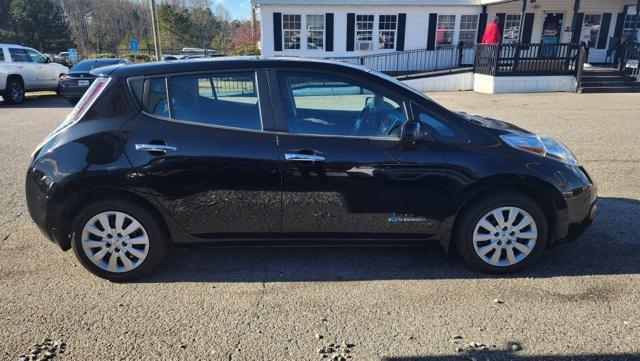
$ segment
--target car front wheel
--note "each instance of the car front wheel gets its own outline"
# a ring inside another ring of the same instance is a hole
[[[455,234],[455,243],[462,258],[472,267],[484,271],[496,273],[503,273],[518,270],[535,260],[542,252],[546,246],[548,234],[548,222],[543,212],[536,202],[523,194],[512,192],[505,192],[491,195],[480,199],[462,212]]]
[[[83,209],[76,218],[72,243],[74,253],[84,267],[99,277],[114,281],[125,281],[139,278],[152,272],[162,261],[167,249],[165,235],[151,211],[132,202],[123,200],[97,202]]]

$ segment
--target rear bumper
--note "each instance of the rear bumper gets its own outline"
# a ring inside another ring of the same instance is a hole
[[[81,98],[87,90],[89,88],[85,86],[82,87],[72,86],[64,86],[64,84],[61,88],[61,95],[66,98],[72,99],[77,98]]]
[[[67,251],[70,247],[70,242],[64,231],[59,228],[61,214],[57,207],[51,204],[51,196],[56,185],[42,173],[31,167],[27,173],[25,185],[26,200],[29,213],[34,222],[42,233],[50,240],[59,245],[61,249]]]

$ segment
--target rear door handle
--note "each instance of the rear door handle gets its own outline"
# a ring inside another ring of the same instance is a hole
[[[157,144],[135,144],[135,148],[137,151],[150,152],[158,152],[165,153],[175,151],[177,150],[177,148],[172,146]]]
[[[324,161],[325,157],[317,155],[306,154],[292,153],[286,153],[284,158],[288,161],[300,161],[309,162]]]

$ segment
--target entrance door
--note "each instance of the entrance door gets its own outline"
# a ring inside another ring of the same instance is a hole
[[[403,98],[347,77],[307,71],[303,73],[295,72],[278,72],[278,85],[282,100],[282,115],[290,133],[278,135],[283,178],[283,232],[290,234],[304,234],[305,238],[353,236],[371,239],[415,237],[424,240],[438,231],[442,207],[447,195],[439,189],[446,177],[444,152],[439,144],[424,143],[412,148],[404,148],[399,138],[401,128],[407,119],[406,106]]]
[[[542,33],[542,44],[556,44],[560,43],[563,29],[563,25],[564,13],[546,13]]]

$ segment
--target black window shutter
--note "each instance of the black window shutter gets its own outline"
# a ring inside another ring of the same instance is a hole
[[[277,51],[282,51],[282,14],[280,13],[273,13],[273,19],[274,41],[274,50]]]
[[[534,13],[526,13],[525,15],[522,42],[525,44],[530,44],[532,39],[533,28],[535,15]]]
[[[477,36],[477,43],[481,43],[487,23],[488,18],[488,14],[486,13],[481,13],[479,19],[478,31]]]
[[[334,37],[334,14],[332,13],[328,13],[326,14],[325,15],[325,50],[328,52],[332,52],[334,49],[334,43],[333,45]]]
[[[498,26],[500,34],[501,42],[504,36],[504,30],[506,18],[506,13],[498,13],[497,12],[496,17],[498,20]]]
[[[575,29],[573,29],[572,38],[572,43],[576,43],[580,42],[581,37],[581,33],[584,21],[584,13],[578,13],[576,19]]]
[[[427,50],[435,50],[437,24],[437,20],[438,16],[437,13],[431,13],[429,14],[428,35]]]
[[[614,36],[615,37],[617,38],[621,36],[623,32],[624,27],[625,13],[618,13],[617,18],[616,26]]]
[[[610,28],[612,16],[612,13],[604,13],[602,19],[600,31],[597,46],[598,49],[607,49],[607,43],[609,35]]]
[[[399,51],[404,51],[405,47],[405,41],[406,19],[406,13],[400,13],[398,16],[398,26],[397,39],[396,50]]]
[[[346,51],[350,52],[354,51],[355,33],[355,13],[348,13],[347,16],[347,38]]]

